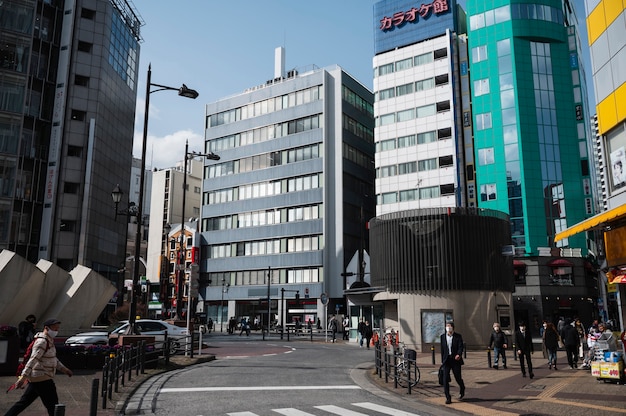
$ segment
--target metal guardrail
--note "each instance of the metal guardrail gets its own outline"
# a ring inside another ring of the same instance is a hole
[[[381,378],[385,377],[385,383],[388,383],[391,377],[394,383],[394,388],[406,388],[408,394],[411,394],[411,390],[419,383],[420,373],[416,360],[416,355],[412,357],[408,354],[403,355],[399,354],[398,348],[391,349],[387,349],[381,342],[377,342],[374,346],[375,354],[375,362],[376,374]]]

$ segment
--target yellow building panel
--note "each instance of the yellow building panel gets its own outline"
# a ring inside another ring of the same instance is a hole
[[[605,17],[605,10],[604,3],[607,1],[605,0],[600,3],[595,8],[589,15],[587,18],[588,40],[590,47],[601,34],[605,31],[607,27]]]
[[[603,135],[607,132],[614,126],[617,124],[617,116],[615,100],[615,93],[612,93],[596,106],[598,117],[598,123],[599,133]]]
[[[615,90],[616,113],[617,121],[620,122],[626,120],[626,82]]]
[[[625,7],[623,1],[615,0],[604,0],[603,2],[605,13],[605,21],[607,27],[611,25],[620,14],[624,12]]]

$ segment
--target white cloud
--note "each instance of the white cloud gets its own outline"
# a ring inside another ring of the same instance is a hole
[[[189,151],[204,152],[204,136],[189,129],[174,132],[162,137],[148,135],[146,151],[146,168],[149,169],[155,168],[162,169],[176,166],[177,162],[184,160],[185,146],[186,139],[189,141]],[[143,131],[135,130],[134,136],[133,155],[136,159],[141,157]]]

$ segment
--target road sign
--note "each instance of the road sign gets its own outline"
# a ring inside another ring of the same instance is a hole
[[[323,305],[327,305],[328,303],[328,297],[326,293],[322,293],[320,296],[320,299]]]

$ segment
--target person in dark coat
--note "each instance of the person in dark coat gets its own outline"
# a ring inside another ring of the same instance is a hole
[[[494,355],[494,359],[493,368],[498,370],[498,365],[499,357],[502,356],[502,360],[503,368],[507,370],[507,367],[505,351],[508,346],[508,340],[506,335],[501,330],[499,323],[493,323],[493,331],[491,334],[488,349],[493,347]]]
[[[364,337],[365,329],[365,321],[362,317],[361,320],[358,325],[357,330],[358,328],[359,342],[360,348],[364,347],[363,346]]]
[[[35,328],[36,316],[31,314],[26,317],[24,321],[20,322],[18,326],[18,333],[20,341],[20,350],[25,351],[33,339],[36,332]]]
[[[369,350],[372,336],[373,336],[373,332],[372,328],[369,323],[369,321],[365,321],[365,324],[363,328],[363,337],[366,343],[367,350],[368,348]]]
[[[549,369],[557,370],[557,359],[558,341],[559,335],[553,323],[549,322],[547,324],[543,334],[543,342],[548,355]]]
[[[561,333],[561,337],[566,350],[567,359],[570,370],[577,367],[578,357],[578,352],[580,340],[578,332],[572,323],[572,319],[567,319]]]
[[[531,355],[534,351],[532,340],[532,336],[530,332],[523,321],[519,323],[519,328],[515,334],[515,341],[517,348],[517,353],[519,358],[522,376],[526,377],[525,360],[527,365],[530,378],[533,379],[534,375],[532,365]]]
[[[450,385],[450,372],[451,370],[460,388],[460,393],[458,397],[460,400],[464,398],[465,392],[465,385],[462,378],[461,367],[464,364],[462,356],[464,347],[464,343],[461,334],[454,332],[454,322],[446,322],[446,332],[440,336],[441,356],[443,369],[444,391],[446,398],[446,404],[451,404]]]

